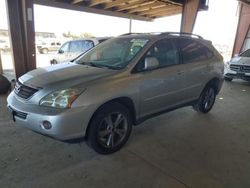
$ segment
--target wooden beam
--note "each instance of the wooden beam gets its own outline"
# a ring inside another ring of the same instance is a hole
[[[57,2],[49,0],[33,0],[35,4],[36,4],[53,7],[61,8],[71,10],[87,12],[92,13],[105,15],[118,17],[127,18],[131,18],[135,20],[148,21],[152,21],[152,19],[144,16],[141,16],[133,14],[127,14],[125,13],[112,11],[108,10],[100,9],[92,7],[82,6],[70,4],[65,3],[61,2]]]
[[[109,2],[109,0],[91,0],[89,5],[90,7],[94,6],[107,2]]]
[[[27,72],[36,68],[35,45],[35,38],[34,23],[33,4],[33,0],[6,0],[8,19],[9,29],[10,31],[11,47],[13,55],[15,72],[17,78],[21,76]]]
[[[74,0],[70,3],[75,5],[80,3],[84,1],[85,0]]]
[[[131,9],[128,10],[128,13],[140,12],[149,10],[162,7],[166,6],[166,4],[161,2],[153,2],[152,0],[152,2],[145,5],[139,6],[135,8]]]
[[[156,18],[161,17],[167,16],[174,15],[182,13],[182,9],[180,8],[176,8],[174,9],[173,9],[166,11],[157,12],[153,14],[150,14],[147,16],[151,17],[155,17],[153,18],[158,17]]]
[[[117,11],[120,11],[129,10],[129,9],[137,7],[139,5],[143,5],[148,3],[150,1],[148,0],[137,0],[139,1],[132,2],[128,4],[121,6],[120,5],[117,9]]]
[[[181,29],[181,33],[182,32],[192,33],[196,19],[197,15],[200,5],[201,0],[184,0],[184,3],[182,11]]]
[[[173,9],[177,8],[181,8],[180,6],[170,5],[165,5],[167,6],[156,8],[151,10],[140,12],[139,11],[138,15],[142,15],[140,16],[145,15],[149,15],[154,14],[159,12],[163,12],[166,11],[166,12]]]
[[[129,1],[125,0],[116,0],[114,1],[110,1],[112,2],[105,3],[104,8],[107,9],[118,6],[124,4],[128,4]]]

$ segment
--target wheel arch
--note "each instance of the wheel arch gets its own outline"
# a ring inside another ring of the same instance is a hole
[[[85,133],[85,137],[87,138],[88,136],[90,125],[94,117],[100,108],[101,108],[105,105],[107,105],[111,103],[118,103],[122,105],[129,110],[129,111],[131,115],[133,125],[137,124],[136,123],[136,110],[135,105],[132,99],[128,97],[118,97],[107,101],[101,105],[95,110],[90,119],[87,126]]]
[[[219,93],[221,85],[220,83],[220,79],[217,77],[215,77],[213,78],[207,82],[207,83],[204,88],[204,90],[207,86],[211,86],[215,89],[216,95]]]

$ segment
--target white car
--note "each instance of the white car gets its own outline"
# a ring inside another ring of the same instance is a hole
[[[224,79],[227,81],[231,81],[235,78],[244,79],[242,80],[250,81],[250,49],[249,49],[234,57],[230,60],[230,61],[226,63],[224,71]]]
[[[74,40],[66,42],[61,46],[56,55],[50,62],[51,62],[51,65],[70,61],[92,48],[98,44],[110,38],[111,37],[101,37],[99,38],[87,38],[76,40]]]

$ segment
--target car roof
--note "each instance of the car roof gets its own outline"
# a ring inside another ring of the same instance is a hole
[[[118,36],[121,37],[128,38],[132,38],[137,37],[135,38],[140,38],[155,39],[165,37],[185,37],[195,39],[199,39],[203,40],[204,39],[200,36],[195,34],[190,33],[176,32],[154,32],[150,33],[128,33]]]

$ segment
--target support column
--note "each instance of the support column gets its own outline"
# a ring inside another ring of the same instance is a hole
[[[129,21],[129,33],[132,33],[132,18],[130,18]]]
[[[1,49],[0,51],[0,74],[3,74],[2,62],[1,55]]]
[[[181,28],[181,32],[193,33],[193,30],[197,15],[200,5],[200,0],[184,0],[183,8],[182,13]]]
[[[240,3],[240,9],[238,25],[235,39],[232,56],[233,56],[240,53],[244,43],[244,41],[247,35],[248,30],[250,27],[250,4],[242,3]]]
[[[11,47],[13,56],[15,73],[17,78],[21,76],[27,72],[36,68],[35,45],[35,33],[34,29],[33,0],[6,0],[8,19],[10,34]]]

